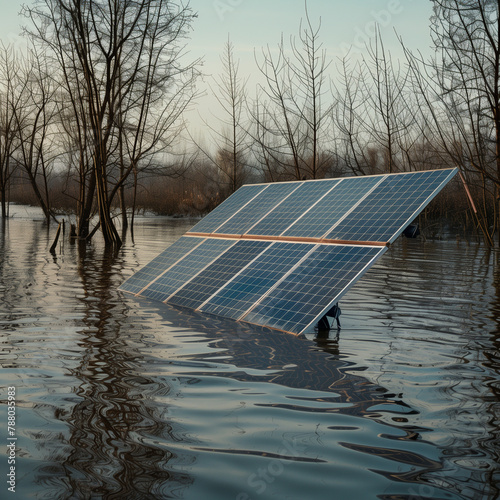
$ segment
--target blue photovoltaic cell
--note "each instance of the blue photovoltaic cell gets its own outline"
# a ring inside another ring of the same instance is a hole
[[[205,267],[220,256],[225,250],[236,243],[236,241],[220,239],[206,239],[202,244],[197,247],[183,259],[178,262],[143,291],[141,295],[147,296],[155,300],[164,301],[171,295]]]
[[[247,232],[247,234],[260,235],[280,235],[306,211],[334,186],[340,181],[337,178],[323,181],[312,181],[304,183],[281,203],[277,206],[259,222]]]
[[[271,210],[287,196],[293,191],[299,187],[301,183],[294,182],[282,183],[270,184],[268,188],[260,193],[257,197],[250,202],[232,217],[222,226],[218,228],[215,232],[221,234],[244,234],[260,219]]]
[[[267,188],[268,184],[262,184],[258,185],[244,185],[207,215],[188,232],[212,233],[213,232],[230,217],[243,207],[248,202],[259,193]]]
[[[299,237],[309,237],[320,238],[326,235],[336,222],[379,182],[382,178],[375,176],[368,177],[358,177],[342,179],[333,189],[310,210],[286,231],[285,231],[282,236]]]
[[[241,320],[295,333],[300,333],[325,312],[325,308],[337,301],[339,297],[387,248],[381,247],[326,245],[320,245],[298,266],[281,281],[278,286],[247,314]]]
[[[184,236],[179,239],[150,262],[139,270],[129,278],[120,286],[120,290],[130,293],[137,294],[145,287],[154,280],[167,269],[195,247],[204,241],[204,239]]]
[[[230,249],[216,261],[204,270],[169,299],[169,303],[195,309],[197,308],[226,283],[237,273],[272,243],[265,241],[256,241],[240,240]]]
[[[367,241],[388,242],[395,238],[420,211],[422,203],[426,202],[441,189],[441,184],[450,177],[450,170],[443,170],[439,171],[428,171],[394,175],[389,176],[379,185],[344,219],[327,235],[327,239],[334,239],[356,241]]]
[[[313,244],[301,244],[276,242],[256,259],[206,303],[202,306],[201,310],[207,312],[230,318],[237,319],[247,311],[266,293],[309,252],[317,245]]]

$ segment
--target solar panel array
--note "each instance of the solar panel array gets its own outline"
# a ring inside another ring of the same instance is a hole
[[[456,169],[441,170],[347,178],[250,185],[243,186],[161,254],[127,280],[121,287],[123,291],[241,321],[258,324],[297,334],[309,331],[316,323],[369,268],[456,173]]]

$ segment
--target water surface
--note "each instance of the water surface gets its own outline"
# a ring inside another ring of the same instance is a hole
[[[454,241],[427,242],[400,239],[342,301],[342,330],[339,338],[318,339],[314,333],[300,337],[199,314],[123,294],[116,289],[131,274],[183,234],[195,220],[144,218],[138,220],[133,243],[129,237],[118,254],[107,253],[97,239],[92,245],[60,244],[54,258],[48,251],[56,229],[47,230],[35,212],[18,206],[10,220],[0,226],[0,441],[0,473],[4,479],[8,469],[6,387],[16,387],[16,497],[44,499],[167,499],[206,500],[293,499],[495,499],[500,492],[499,457],[499,294],[498,255],[478,245]],[[1,481],[0,498],[6,498],[8,483]]]

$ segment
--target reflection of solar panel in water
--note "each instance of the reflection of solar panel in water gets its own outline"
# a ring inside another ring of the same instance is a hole
[[[126,281],[120,288],[124,291],[205,312],[294,333],[308,332],[316,323],[370,267],[456,173],[456,169],[360,177],[243,186],[174,244]]]

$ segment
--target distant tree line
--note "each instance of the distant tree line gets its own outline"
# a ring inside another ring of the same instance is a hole
[[[139,209],[171,214],[206,213],[246,182],[280,181],[458,167],[472,197],[468,197],[458,178],[434,209],[476,229],[490,245],[500,230],[500,0],[432,0],[434,13],[430,23],[435,54],[430,60],[404,46],[402,41],[403,60],[393,59],[378,32],[360,58],[351,54],[332,62],[321,42],[321,22],[313,23],[307,12],[296,36],[280,40],[277,47],[265,47],[255,55],[260,81],[256,90],[249,90],[248,77],[243,76],[229,39],[222,54],[223,72],[214,78],[211,89],[220,107],[220,117],[207,121],[210,138],[202,144],[182,122],[186,109],[195,102],[199,61],[188,61],[183,51],[195,16],[188,4],[162,0],[114,1],[43,0],[23,10],[30,24],[26,31],[29,48],[22,53],[4,45],[0,49],[0,194],[3,218],[8,216],[8,200],[37,202],[49,221],[57,211],[72,211],[77,219],[77,237],[89,240],[99,226],[107,245],[122,243],[113,216],[120,213],[122,230],[133,225],[133,216]]]

